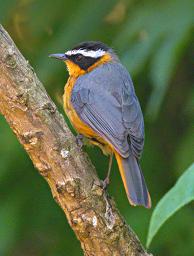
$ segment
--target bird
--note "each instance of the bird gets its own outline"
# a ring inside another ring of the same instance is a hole
[[[143,206],[147,208],[151,208],[151,200],[140,165],[140,160],[144,145],[144,120],[140,104],[136,95],[132,80],[128,72],[113,49],[107,45],[99,41],[86,41],[79,44],[64,53],[50,54],[49,57],[55,58],[63,61],[66,65],[69,76],[68,80],[64,88],[63,103],[66,114],[77,133],[77,140],[78,144],[82,144],[83,138],[87,138],[90,143],[99,147],[105,155],[110,155],[109,166],[107,176],[103,183],[105,189],[111,180],[109,178],[111,170],[113,155],[115,155],[124,186],[129,202],[133,206]]]

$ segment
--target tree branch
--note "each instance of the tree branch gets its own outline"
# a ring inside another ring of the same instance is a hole
[[[130,229],[121,216],[116,208],[114,203],[101,188],[100,182],[92,165],[86,154],[81,151],[76,145],[74,137],[67,126],[61,114],[57,111],[56,107],[47,94],[44,88],[31,67],[18,50],[6,31],[0,25],[0,111],[4,116],[20,142],[24,147],[31,159],[34,165],[49,184],[54,198],[66,214],[69,223],[80,242],[85,255],[148,255],[143,248],[134,232]]]

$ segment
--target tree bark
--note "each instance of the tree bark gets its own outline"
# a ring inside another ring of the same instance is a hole
[[[131,255],[135,256],[144,255],[148,255],[140,243],[137,237],[121,216],[114,203],[103,190],[99,179],[92,164],[85,153],[77,147],[74,137],[67,126],[62,116],[57,110],[55,105],[49,97],[40,81],[38,79],[32,68],[19,51],[6,31],[0,25],[0,111],[4,116],[20,142],[24,147],[31,159],[34,165],[49,184],[54,198],[65,213],[69,223],[80,242],[85,255]]]

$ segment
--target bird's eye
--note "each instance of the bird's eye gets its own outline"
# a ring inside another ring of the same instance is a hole
[[[78,61],[82,61],[81,60],[83,56],[80,54],[76,56],[76,60]]]

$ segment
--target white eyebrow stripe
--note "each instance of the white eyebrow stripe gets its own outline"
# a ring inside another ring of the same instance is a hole
[[[88,51],[83,49],[79,49],[77,50],[70,50],[65,53],[65,55],[71,56],[72,55],[81,54],[86,57],[98,58],[99,57],[103,56],[105,53],[105,51],[101,49],[96,50],[98,51],[90,50]]]

